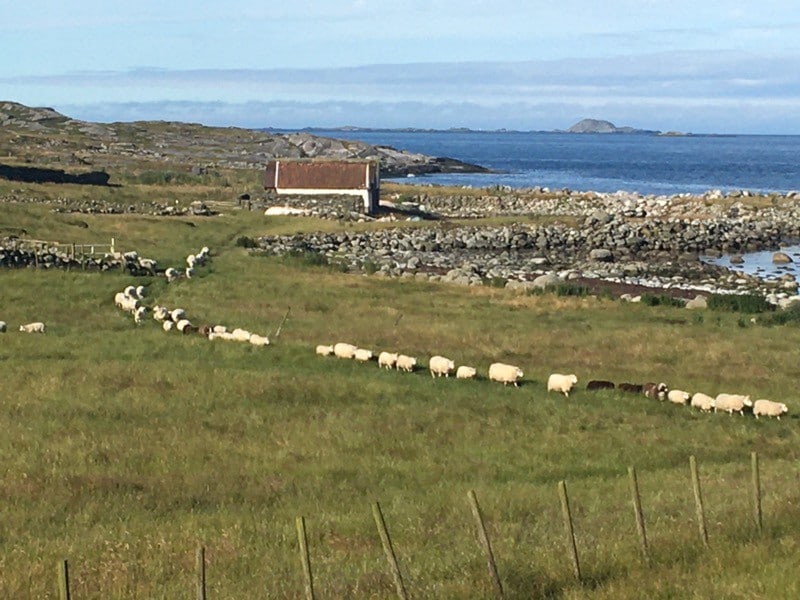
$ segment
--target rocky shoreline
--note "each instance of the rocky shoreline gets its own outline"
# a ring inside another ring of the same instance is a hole
[[[704,263],[699,257],[769,250],[800,240],[800,194],[795,192],[763,198],[744,192],[725,195],[715,190],[700,196],[653,197],[627,193],[604,194],[541,190],[532,190],[527,193],[437,196],[434,191],[385,203],[387,221],[406,219],[436,219],[430,226],[400,226],[386,229],[286,236],[267,236],[257,239],[260,252],[277,255],[310,252],[324,256],[328,261],[378,276],[411,278],[467,285],[504,285],[509,288],[530,289],[585,278],[665,290],[679,290],[701,293],[761,293],[777,304],[797,294],[797,282],[792,274],[768,280]],[[478,223],[488,217],[519,217],[521,222],[505,225],[455,224],[452,219],[473,219]],[[554,224],[523,223],[524,218],[556,217]],[[311,200],[301,200],[309,209]]]

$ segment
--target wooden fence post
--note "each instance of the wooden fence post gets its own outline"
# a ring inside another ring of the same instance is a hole
[[[60,600],[70,600],[69,572],[68,567],[68,561],[65,559],[58,562],[57,566],[58,572],[58,582],[59,596]]]
[[[196,600],[206,600],[206,574],[205,551],[204,546],[199,545],[196,551]]]
[[[705,518],[698,470],[695,456],[691,455],[689,459],[694,494],[699,531],[704,546],[708,548],[709,544],[708,535]]]
[[[300,555],[304,578],[305,595],[307,600],[314,600],[314,595],[313,582],[308,545],[304,517],[301,516],[296,518],[296,526],[300,551]]]
[[[384,518],[381,511],[379,503],[375,502],[372,507],[374,519],[379,532],[386,557],[390,567],[398,597],[402,600],[407,600],[408,596],[404,585],[395,554]]]
[[[757,529],[759,533],[762,533],[763,527],[760,480],[758,454],[754,450],[751,454],[752,489],[753,495],[753,502],[754,518]]]
[[[566,485],[566,483],[563,479],[558,485],[559,493],[561,501],[562,514],[566,533],[568,550],[571,555],[574,573],[577,580],[581,581],[581,575],[580,566],[570,508]]]
[[[489,572],[495,587],[496,592],[499,598],[503,596],[503,590],[490,542],[485,527],[479,505],[474,491],[470,490],[468,493],[468,497],[473,515],[477,526],[480,543],[483,549]]]
[[[628,468],[633,505],[639,539],[644,560],[649,567],[650,564],[650,558],[643,513],[638,485],[638,481],[635,468],[632,466]]]

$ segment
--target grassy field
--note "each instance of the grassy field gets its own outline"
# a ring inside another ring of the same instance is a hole
[[[233,211],[211,219],[52,214],[46,205],[2,204],[0,234],[24,229],[29,237],[79,243],[115,237],[119,247],[180,267],[186,255],[208,244],[215,257],[193,280],[137,279],[120,274],[25,270],[0,272],[0,316],[13,329],[0,338],[1,398],[0,598],[56,598],[56,560],[69,558],[74,598],[179,598],[193,594],[195,547],[207,546],[209,598],[299,598],[304,593],[294,519],[306,517],[317,598],[390,598],[395,592],[370,510],[380,500],[411,598],[491,598],[493,591],[467,502],[467,490],[476,490],[508,598],[797,598],[800,509],[798,418],[771,420],[713,415],[613,392],[589,393],[582,388],[587,380],[660,381],[693,392],[737,391],[787,402],[796,413],[799,328],[753,326],[740,315],[628,304],[599,298],[520,295],[495,288],[469,288],[349,274],[302,260],[254,256],[234,243],[240,237],[342,226],[334,223]],[[339,341],[415,355],[422,364],[434,353],[486,370],[496,359],[520,365],[526,374],[519,389],[478,381],[433,380],[425,370],[404,374],[314,354],[314,345]],[[184,307],[194,323],[221,323],[271,335],[291,307],[281,334],[267,349],[164,332],[152,319],[139,327],[113,305],[113,294],[129,284],[148,286],[149,303]],[[637,468],[654,564],[649,568],[640,560],[627,477],[628,465]],[[557,488],[561,479],[568,483],[584,582],[576,583],[566,551]],[[704,550],[697,531],[688,462],[693,453],[700,464],[710,541]],[[760,453],[765,531],[755,532],[750,501],[750,452]],[[151,187],[95,191],[68,187],[28,186],[29,195],[128,194],[132,202],[146,201]],[[578,389],[569,399],[546,392],[546,378],[552,371],[578,374]],[[12,330],[33,319],[47,322],[47,335],[24,335]],[[183,201],[198,190],[162,187],[158,194]]]

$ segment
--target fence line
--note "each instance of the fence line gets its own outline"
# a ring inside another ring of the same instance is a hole
[[[19,245],[31,246],[39,250],[45,250],[50,248],[54,248],[58,251],[69,253],[72,258],[78,256],[90,256],[112,254],[116,253],[116,243],[115,238],[111,238],[110,243],[101,242],[93,243],[66,243],[24,238],[18,240]]]
[[[372,512],[389,566],[398,598],[407,600],[408,596],[399,567],[386,522],[379,503],[372,504]],[[503,597],[504,591],[475,492],[470,490],[468,495],[471,511],[478,529],[478,535],[489,569],[497,597]],[[566,536],[567,548],[574,575],[579,584],[583,582],[566,483],[563,479],[558,484],[559,497]],[[315,596],[304,516],[296,517],[296,524],[306,600],[314,600]],[[630,466],[628,472],[639,541],[646,564],[651,567],[651,558],[645,530],[643,513],[635,467]],[[699,473],[695,456],[691,455],[689,459],[699,529],[703,546],[708,547],[708,537],[701,493]],[[761,492],[757,452],[751,452],[753,514],[759,533],[762,529]],[[206,571],[205,546],[199,545],[196,550],[195,592],[197,600],[206,600]],[[71,596],[68,560],[58,560],[57,567],[58,591],[60,600],[70,600]]]

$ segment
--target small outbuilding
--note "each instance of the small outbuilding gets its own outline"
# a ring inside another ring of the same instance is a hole
[[[369,215],[378,211],[380,187],[379,162],[371,160],[325,160],[277,159],[268,162],[266,166],[264,184],[266,191],[280,195],[334,195],[357,196],[363,200],[363,211]]]

